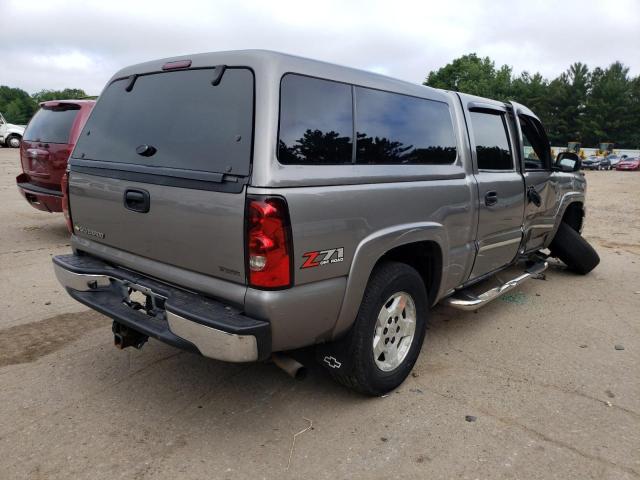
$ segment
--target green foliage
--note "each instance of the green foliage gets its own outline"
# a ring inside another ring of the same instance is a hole
[[[6,86],[0,86],[0,111],[9,123],[20,124],[25,125],[38,108],[38,104],[43,101],[54,100],[73,99],[94,98],[96,97],[88,97],[84,90],[67,88],[62,90],[42,90],[30,96],[28,93],[18,88],[13,88]]]
[[[592,71],[585,65],[579,62],[573,64],[563,73],[549,82],[538,73],[532,74],[524,72],[517,77],[513,75],[512,68],[506,65],[496,69],[495,63],[488,57],[482,58],[473,53],[456,59],[445,66],[428,74],[424,84],[434,87],[463,92],[503,101],[514,100],[529,107],[541,118],[547,129],[551,143],[564,146],[568,141],[579,141],[586,146],[595,146],[600,142],[612,141],[620,148],[640,148],[640,77],[629,78],[628,68],[618,61],[605,69],[598,67]]]
[[[83,99],[88,97],[84,90],[80,89],[74,89],[68,88],[61,90],[42,90],[33,94],[32,97],[36,103],[53,100],[78,99]]]
[[[35,111],[37,106],[27,92],[17,88],[12,88],[5,86],[0,86],[0,111],[9,123],[20,124],[26,124]]]

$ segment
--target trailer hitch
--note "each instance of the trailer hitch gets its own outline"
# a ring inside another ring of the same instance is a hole
[[[114,344],[117,348],[122,349],[132,346],[137,349],[141,349],[143,345],[148,341],[148,336],[140,333],[116,321],[114,321],[112,325],[112,329],[114,336]]]

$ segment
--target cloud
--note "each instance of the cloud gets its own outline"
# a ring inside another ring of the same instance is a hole
[[[272,49],[370,70],[420,83],[429,71],[440,67],[458,56],[472,52],[489,56],[499,64],[511,64],[516,71],[539,71],[547,77],[553,77],[566,69],[574,60],[603,67],[619,59],[629,66],[633,75],[640,75],[640,58],[636,52],[640,41],[640,3],[635,0],[584,1],[570,0],[562,2],[489,0],[481,2],[450,0],[446,2],[400,1],[305,2],[300,0],[234,2],[230,1],[184,0],[173,2],[121,0],[100,1],[88,0],[11,0],[4,8],[4,21],[0,34],[3,56],[0,83],[19,87],[31,92],[44,88],[78,87],[97,95],[112,74],[121,67],[150,59],[198,52],[250,48]]]

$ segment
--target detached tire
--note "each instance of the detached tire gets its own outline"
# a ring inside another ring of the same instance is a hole
[[[599,264],[600,259],[597,253],[585,239],[565,222],[561,222],[553,240],[550,245],[551,254],[558,258],[566,264],[571,271],[584,275],[593,270]]]
[[[349,388],[368,395],[380,396],[398,387],[406,378],[412,369],[420,353],[425,335],[428,306],[426,290],[423,280],[416,270],[405,264],[397,262],[385,262],[375,268],[369,280],[357,317],[351,330],[345,340],[352,367],[345,371],[331,371],[332,377]]]

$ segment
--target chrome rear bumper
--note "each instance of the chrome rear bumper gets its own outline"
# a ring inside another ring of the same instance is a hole
[[[271,354],[270,323],[249,318],[236,309],[206,297],[174,288],[132,272],[108,265],[92,257],[82,257],[75,255],[54,256],[54,268],[57,279],[72,297],[86,305],[141,333],[186,350],[196,350],[206,357],[229,362],[250,362],[266,358]],[[128,297],[129,288],[152,298],[154,307],[151,314],[130,307],[125,301]]]

